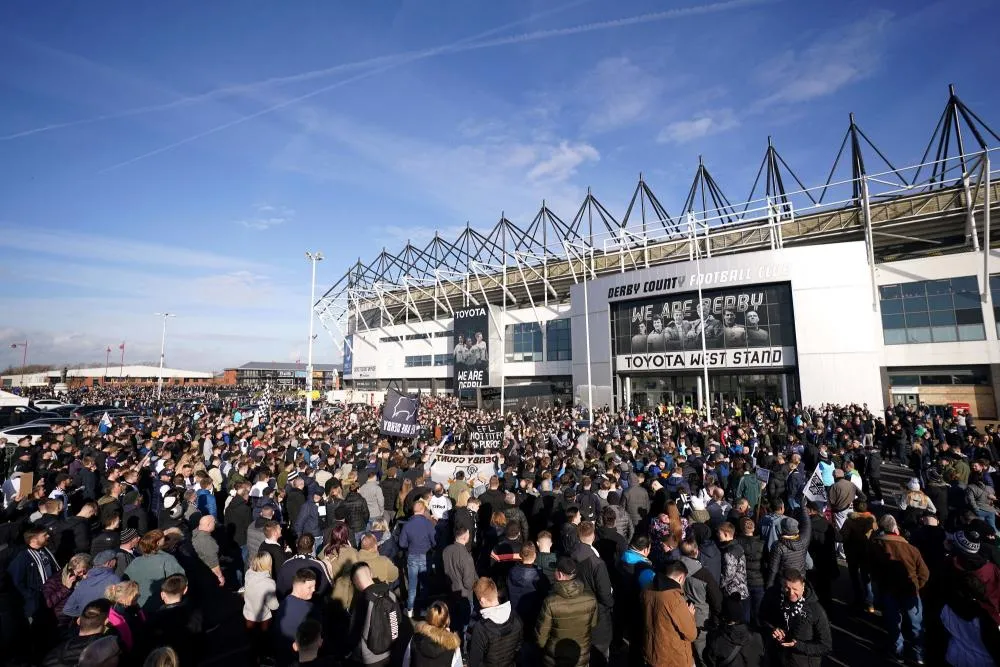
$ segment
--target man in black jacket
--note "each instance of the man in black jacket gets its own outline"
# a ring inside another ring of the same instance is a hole
[[[780,664],[807,667],[820,667],[824,657],[832,652],[832,636],[828,618],[812,589],[808,586],[801,571],[789,568],[782,573],[780,584],[767,591],[761,610],[766,635],[770,640],[771,650],[775,651]]]
[[[42,663],[42,667],[74,667],[79,664],[81,655],[86,648],[104,636],[107,621],[111,606],[110,602],[100,599],[87,605],[77,621],[79,628],[79,634],[74,633],[66,640],[49,652]]]
[[[597,612],[598,618],[597,627],[593,629],[591,639],[592,648],[603,656],[604,660],[603,664],[607,664],[613,632],[613,617],[614,597],[608,569],[593,546],[596,538],[596,529],[592,521],[580,523],[578,530],[580,540],[571,555],[578,568],[577,580],[581,581],[585,587],[597,599]]]
[[[509,601],[500,604],[497,587],[493,580],[486,577],[480,577],[472,590],[480,605],[480,615],[482,620],[474,625],[470,635],[468,649],[468,667],[512,667],[516,664],[522,644],[523,634],[522,622],[512,609]],[[537,664],[537,658],[525,660],[524,664]]]
[[[357,491],[357,482],[351,484],[350,491],[337,509],[338,514],[335,518],[344,520],[351,532],[352,542],[356,546],[368,525],[370,517],[368,505],[364,498]]]
[[[224,520],[227,537],[241,549],[244,567],[248,562],[249,558],[247,546],[248,530],[252,522],[252,511],[248,502],[251,485],[247,482],[241,482],[236,485],[236,494],[230,502],[224,513]]]

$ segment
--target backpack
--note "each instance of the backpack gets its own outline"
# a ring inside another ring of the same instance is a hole
[[[370,602],[371,606],[368,633],[365,641],[368,648],[373,654],[379,655],[389,652],[400,635],[400,625],[401,607],[391,592],[384,594],[373,594]]]

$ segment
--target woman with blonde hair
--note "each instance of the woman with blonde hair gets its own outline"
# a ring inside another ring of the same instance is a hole
[[[396,505],[396,517],[397,521],[402,520],[406,518],[404,511],[404,504],[407,497],[414,488],[414,484],[411,478],[404,477],[400,491],[397,496]]]
[[[447,605],[439,601],[432,603],[425,613],[424,621],[415,624],[413,636],[405,651],[402,663],[403,667],[424,667],[444,665],[451,667],[462,667],[463,663],[460,647],[461,643],[459,635],[449,630],[450,616]]]
[[[272,564],[272,556],[264,550],[251,558],[245,580],[244,601],[243,613],[247,628],[252,632],[258,630],[265,633],[269,628],[273,611],[278,610],[279,602],[276,595],[276,582],[271,578]]]
[[[142,667],[180,667],[180,660],[175,650],[168,646],[162,646],[153,650],[146,658]]]
[[[117,632],[126,650],[131,651],[140,641],[144,631],[145,617],[138,604],[139,594],[139,585],[133,581],[125,581],[108,586],[105,590],[105,598],[113,604],[108,616],[108,622]]]
[[[461,490],[456,497],[455,507],[460,508],[467,507],[469,500],[471,496],[471,490],[466,488]]]

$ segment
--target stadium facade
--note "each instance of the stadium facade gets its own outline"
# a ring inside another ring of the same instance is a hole
[[[409,244],[397,255],[385,250],[371,263],[357,262],[315,305],[317,316],[344,352],[344,386],[371,391],[396,386],[404,390],[454,394],[507,406],[555,400],[618,406],[760,400],[810,404],[864,402],[874,408],[897,402],[965,405],[980,418],[995,419],[1000,411],[1000,241],[989,227],[1000,206],[998,136],[952,91],[920,164],[897,169],[860,128],[852,117],[825,184],[806,188],[770,142],[748,198],[734,205],[701,162],[679,214],[670,214],[641,177],[620,219],[589,193],[569,223],[544,205],[527,227],[503,218],[485,235],[468,226],[453,242],[436,237],[423,248]]]

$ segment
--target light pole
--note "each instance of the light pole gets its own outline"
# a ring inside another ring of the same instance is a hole
[[[157,391],[157,400],[160,400],[161,396],[163,379],[162,375],[164,364],[165,342],[165,335],[167,319],[171,317],[176,317],[176,315],[171,313],[165,312],[162,313],[158,312],[153,314],[162,318],[161,354],[160,355],[158,376]]]
[[[308,352],[306,387],[306,415],[307,423],[311,418],[313,382],[313,339],[314,315],[316,268],[317,263],[323,259],[322,253],[318,251],[313,253],[308,251],[304,254],[311,263],[311,296],[309,306],[309,329]]]
[[[24,342],[16,343],[12,343],[10,346],[11,349],[16,349],[19,347],[23,347],[23,357],[22,362],[20,383],[21,391],[24,392],[24,376],[28,350],[28,342],[26,339]]]
[[[106,364],[105,369],[104,380],[106,383],[108,376],[109,362],[111,350],[111,346],[107,346],[106,353]]]

